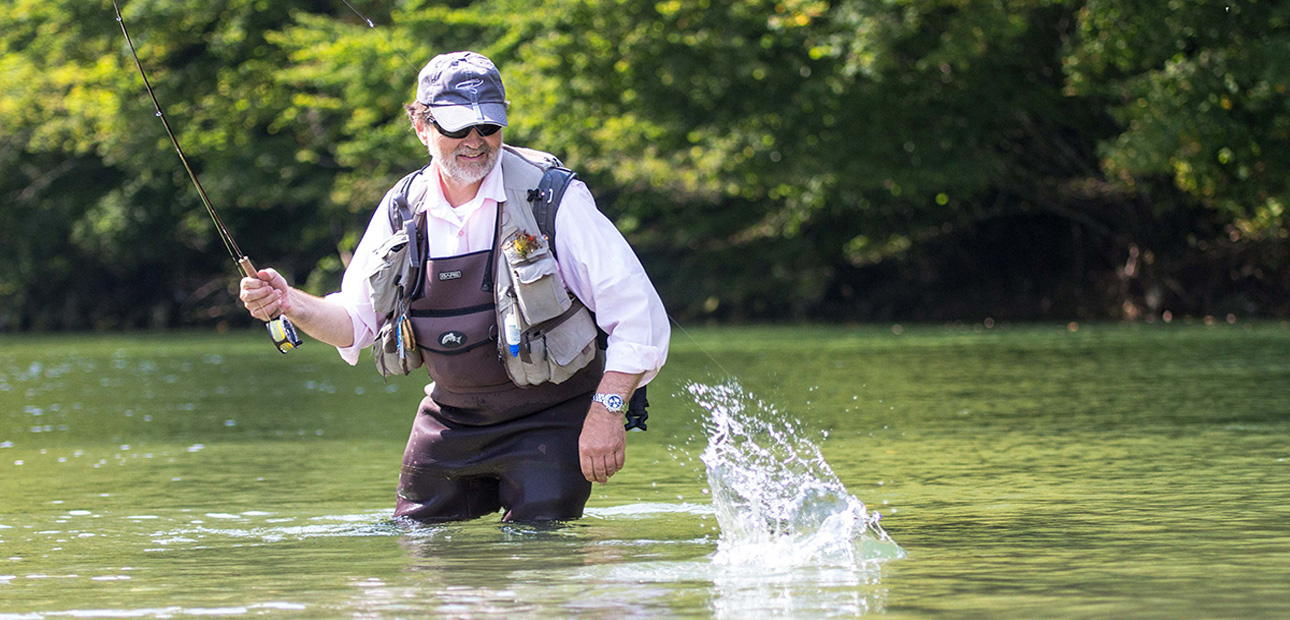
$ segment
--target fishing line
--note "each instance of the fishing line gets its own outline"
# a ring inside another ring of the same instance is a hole
[[[116,16],[148,93],[154,105],[156,115],[161,121],[190,179],[196,188],[202,203],[215,224],[219,237],[245,277],[258,279],[258,273],[247,256],[241,251],[221,219],[188,161],[163,111],[139,58],[116,0],[112,0]],[[291,322],[283,314],[267,322],[266,327],[277,349],[283,354],[302,345]]]
[[[667,316],[670,321],[706,356],[719,368],[724,372],[729,379],[735,379],[735,376],[729,371],[704,347],[700,344],[698,340],[691,335],[669,312]]]
[[[409,66],[416,70],[420,69],[405,56],[392,41],[383,31],[383,29],[378,32],[394,52],[400,56]],[[369,29],[376,30],[376,25],[370,18],[357,8],[348,0],[341,1],[363,20],[368,25]]]
[[[216,223],[222,239],[239,265],[249,277],[256,277],[249,261],[238,248],[211,204],[195,173],[191,169],[163,113],[137,55],[115,0],[112,0],[117,16],[149,94],[179,156],[197,189],[208,212]],[[728,377],[734,378],[733,374],[727,369],[674,318],[668,313],[667,318],[714,364]],[[269,323],[269,330],[277,345],[280,341],[279,335],[284,339],[294,339],[295,335],[289,321],[284,316]],[[374,21],[348,0],[340,0],[370,28],[377,31]],[[389,46],[398,55],[412,68],[417,68],[382,30],[378,31]],[[283,321],[283,328],[279,328],[275,334],[274,322],[279,320]],[[279,351],[286,352],[280,344]],[[297,339],[295,346],[300,346]]]

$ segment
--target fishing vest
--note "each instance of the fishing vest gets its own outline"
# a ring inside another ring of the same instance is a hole
[[[409,304],[408,318],[426,367],[435,384],[433,398],[441,405],[474,409],[513,410],[517,404],[544,408],[596,387],[603,370],[603,357],[598,354],[596,325],[588,309],[568,291],[560,277],[551,242],[542,232],[531,204],[545,198],[537,189],[547,169],[559,163],[554,157],[540,152],[504,146],[501,153],[505,201],[497,205],[493,242],[489,250],[426,260],[421,295]],[[415,223],[424,231],[424,213],[417,214]]]

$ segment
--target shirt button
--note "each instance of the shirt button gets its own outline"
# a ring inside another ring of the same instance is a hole
[[[465,233],[464,229],[463,231],[459,231],[458,235],[459,237],[463,237]]]

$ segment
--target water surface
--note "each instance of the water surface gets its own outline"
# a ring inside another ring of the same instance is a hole
[[[500,524],[494,519],[434,527],[397,524],[389,519],[398,462],[422,384],[417,378],[382,381],[366,361],[351,369],[317,342],[282,357],[260,333],[0,337],[0,618],[262,616],[285,618],[526,617],[704,617],[1281,618],[1290,609],[1290,328],[1268,325],[1056,326],[841,327],[692,329],[675,334],[671,362],[651,389],[651,429],[629,435],[628,468],[594,491],[586,519],[554,528]],[[722,410],[741,409],[741,443],[713,449]],[[737,492],[739,480],[760,480],[767,493]],[[882,543],[874,514],[893,542]],[[757,461],[761,449],[778,461]]]

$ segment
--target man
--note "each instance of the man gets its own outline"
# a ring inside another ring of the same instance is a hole
[[[580,517],[594,482],[604,483],[625,465],[624,401],[656,375],[666,358],[670,330],[661,301],[628,243],[598,210],[586,185],[576,180],[569,185],[556,214],[554,248],[536,233],[524,194],[541,175],[544,154],[502,145],[508,110],[501,78],[491,60],[470,51],[437,55],[419,72],[415,102],[406,106],[414,130],[432,158],[428,167],[405,178],[407,202],[426,238],[425,292],[407,314],[433,383],[426,388],[403,459],[395,516],[427,521],[471,519],[504,509],[506,521],[566,520]],[[241,281],[241,301],[261,321],[282,314],[311,336],[337,347],[342,357],[353,365],[383,326],[372,305],[368,277],[377,250],[395,233],[388,209],[404,184],[400,182],[378,206],[343,278],[341,291],[320,299],[292,287],[271,268]],[[596,325],[609,336],[606,351],[585,348],[593,314]],[[516,316],[526,324],[522,346],[514,341]]]

